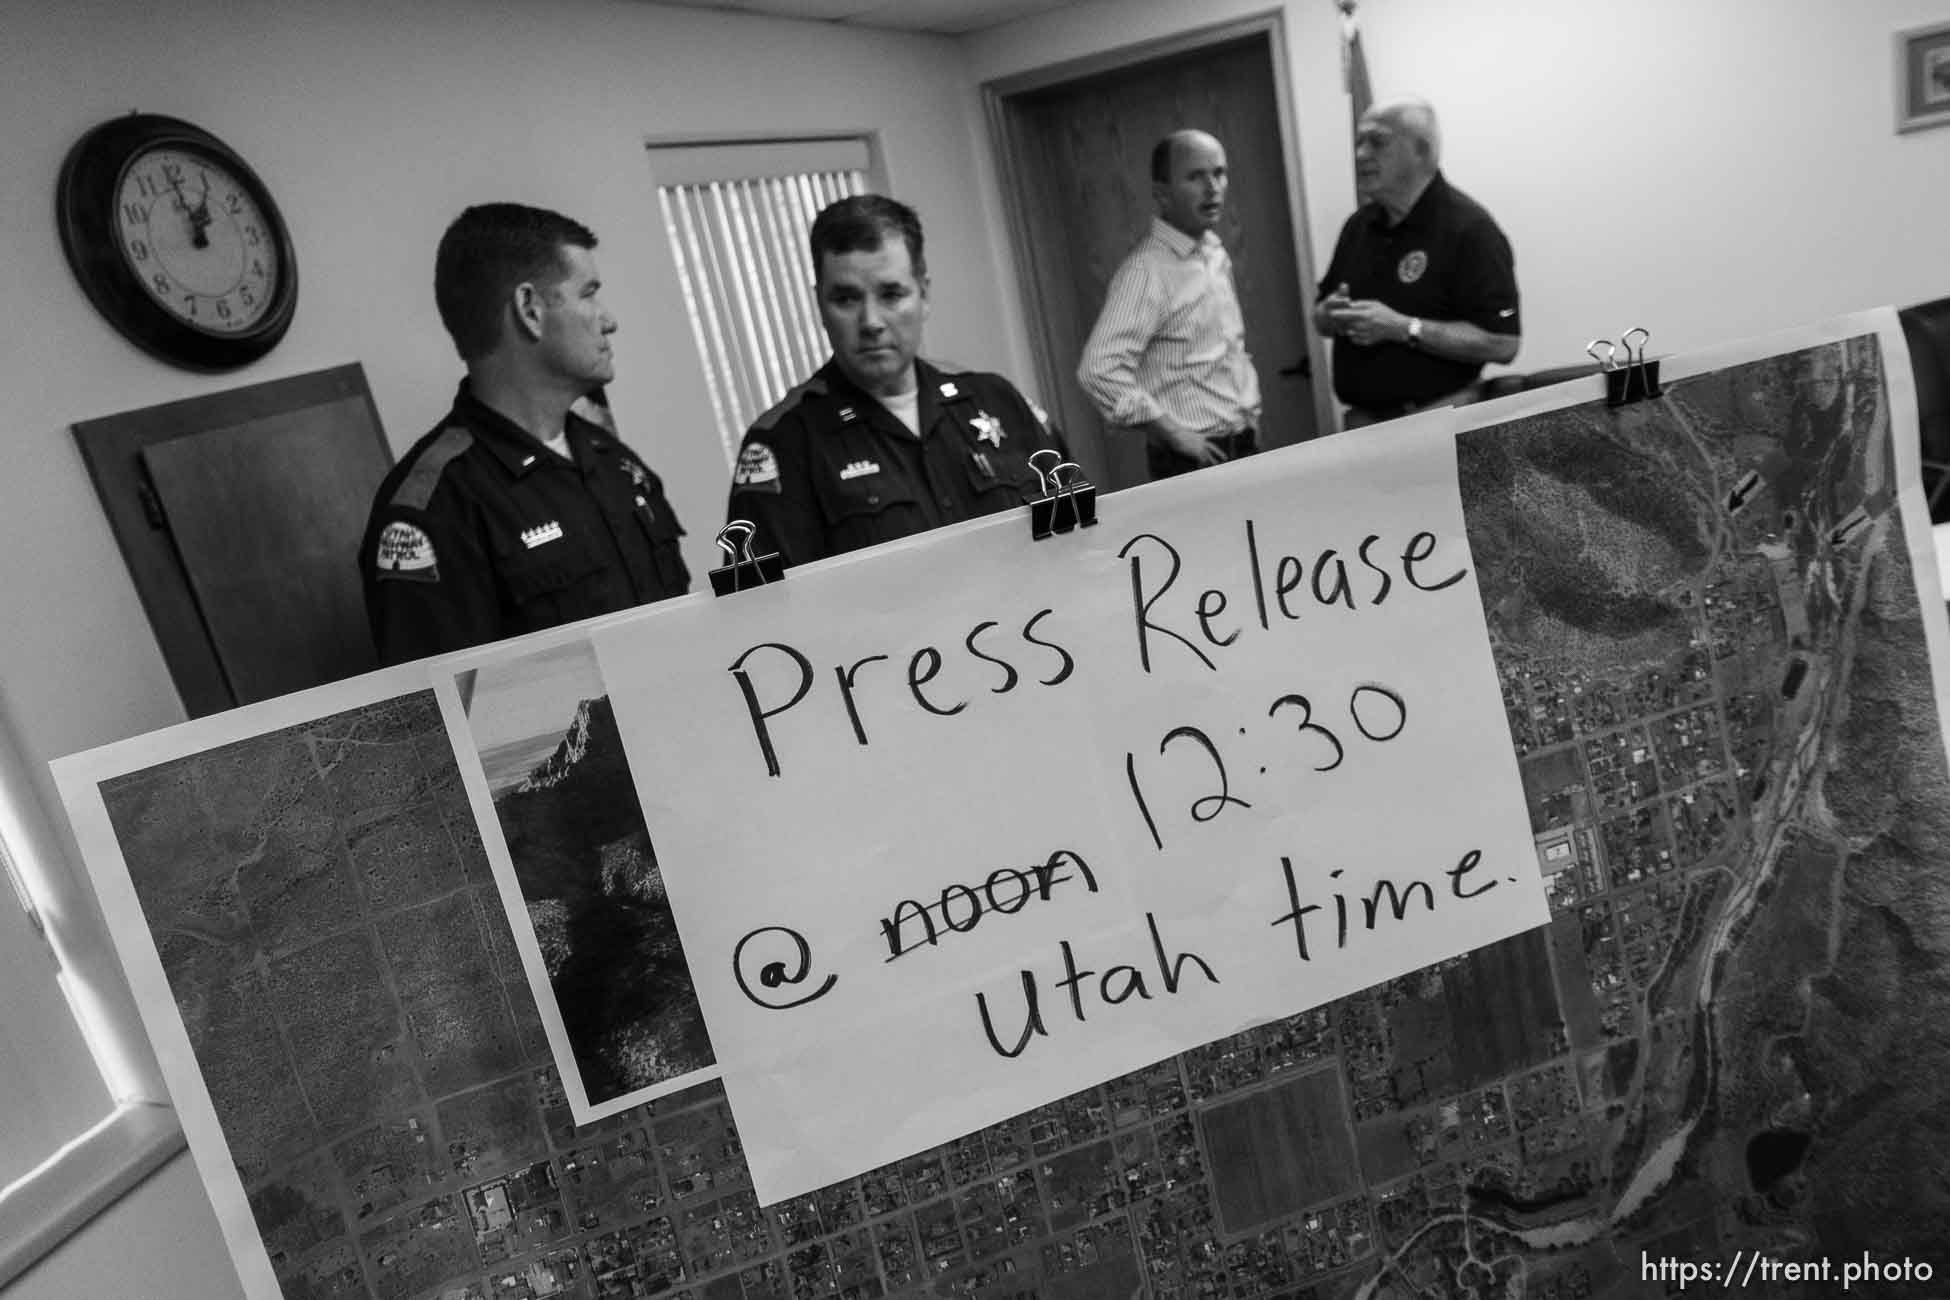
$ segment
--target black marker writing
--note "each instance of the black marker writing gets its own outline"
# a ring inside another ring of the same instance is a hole
[[[811,976],[811,951],[806,939],[795,930],[780,926],[765,926],[747,933],[736,945],[732,957],[733,973],[742,993],[756,1005],[773,1010],[789,1010],[808,1004],[826,995],[837,983],[837,974],[829,974],[815,991],[795,999],[778,1000],[755,992],[747,976],[747,969],[755,964],[758,986],[769,992],[786,986],[803,984]],[[792,964],[776,959],[766,960],[762,955],[748,960],[747,947],[763,937],[763,946],[776,952],[781,945],[773,936],[783,936],[794,951]]]

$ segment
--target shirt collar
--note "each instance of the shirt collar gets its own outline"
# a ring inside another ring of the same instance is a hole
[[[1389,226],[1386,209],[1378,203],[1372,204],[1373,222],[1377,229],[1385,231],[1404,231],[1424,228],[1433,218],[1433,214],[1447,201],[1449,186],[1439,169],[1402,220],[1394,226]]]
[[[482,443],[515,477],[533,470],[538,464],[562,463],[559,456],[526,430],[480,400],[472,391],[468,381],[462,378],[452,407]],[[565,417],[565,429],[573,453],[580,457],[583,450],[602,452],[613,446],[613,441],[600,427],[569,411]]]
[[[1216,246],[1220,243],[1215,232],[1205,231],[1197,240],[1157,216],[1153,216],[1151,223],[1150,237],[1160,243],[1176,256],[1182,259],[1191,257],[1198,251]]]
[[[853,382],[835,358],[829,358],[828,362],[817,372],[809,383],[822,385],[816,391],[867,401],[878,401],[873,396]],[[941,372],[924,359],[917,356],[914,363],[915,367],[917,391],[925,393],[941,383]]]

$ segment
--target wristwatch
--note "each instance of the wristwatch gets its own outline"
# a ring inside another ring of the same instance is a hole
[[[1407,339],[1411,346],[1421,347],[1423,328],[1424,321],[1420,318],[1410,318],[1407,333]]]

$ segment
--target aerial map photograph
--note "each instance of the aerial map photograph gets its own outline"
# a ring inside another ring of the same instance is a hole
[[[844,1300],[888,1296],[1071,1300],[1572,1300],[1681,1294],[1664,1262],[1931,1263],[1937,1281],[1858,1279],[1848,1295],[1950,1295],[1950,1052],[1950,775],[1897,487],[1888,380],[1878,339],[1868,335],[1669,380],[1662,396],[1613,409],[1598,400],[1462,432],[1457,452],[1469,537],[1553,920],[1545,926],[1303,1014],[1223,1039],[799,1199],[760,1206],[722,1088],[703,1082],[579,1128],[572,1120],[431,692],[386,701],[120,776],[101,790],[259,1233],[286,1300]],[[601,746],[602,700],[562,687],[562,730],[482,746],[512,850],[523,825],[503,801],[564,790]],[[632,839],[633,798],[560,850],[562,869],[615,900],[642,896],[655,856]],[[1747,1278],[1744,1293],[1813,1299],[1842,1292],[1814,1269]]]

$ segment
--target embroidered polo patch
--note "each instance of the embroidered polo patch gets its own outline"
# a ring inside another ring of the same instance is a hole
[[[383,529],[376,546],[375,557],[376,577],[425,582],[438,582],[438,575],[435,552],[430,538],[426,532],[415,525],[395,520]]]
[[[1419,280],[1427,269],[1428,260],[1426,252],[1418,249],[1410,252],[1401,259],[1397,267],[1399,281],[1404,284],[1412,284]]]
[[[781,492],[780,475],[775,454],[769,446],[761,442],[748,442],[740,452],[734,474],[733,488],[775,492]]]

